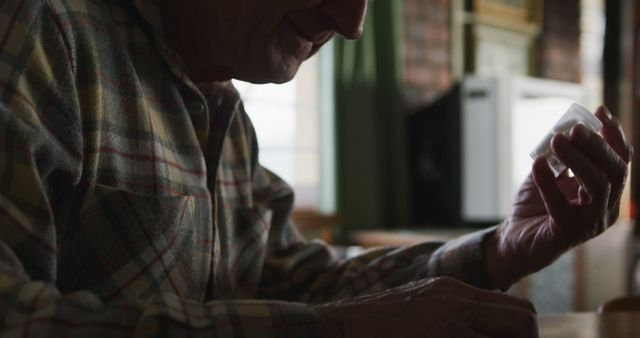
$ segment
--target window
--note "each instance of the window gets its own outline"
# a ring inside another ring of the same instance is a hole
[[[234,80],[234,84],[240,93],[246,109],[254,125],[260,147],[260,161],[263,166],[277,174],[291,184],[296,194],[296,206],[314,207],[326,211],[333,211],[334,206],[333,153],[333,140],[331,86],[330,78],[331,70],[331,51],[324,51],[303,63],[295,79],[287,83],[279,85],[270,84],[258,85]]]

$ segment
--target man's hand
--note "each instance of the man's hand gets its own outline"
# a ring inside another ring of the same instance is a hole
[[[384,338],[391,337],[404,338],[423,337],[446,338],[480,338],[487,337],[532,338],[538,336],[535,312],[532,303],[505,294],[481,290],[466,285],[456,280],[447,277],[414,282],[400,287],[369,295],[350,299],[344,301],[318,306],[314,308],[321,320],[321,338]]]
[[[499,287],[507,287],[526,275],[537,271],[550,264],[568,250],[600,234],[612,225],[619,215],[620,201],[628,172],[628,165],[632,156],[632,148],[626,141],[619,123],[605,107],[600,107],[595,115],[604,123],[600,136],[581,125],[573,128],[568,138],[558,134],[551,141],[552,150],[573,172],[576,177],[570,177],[565,173],[558,178],[554,177],[545,159],[541,157],[534,162],[532,173],[524,183],[516,197],[513,213],[497,231],[495,236],[487,241],[484,246],[487,268]]]

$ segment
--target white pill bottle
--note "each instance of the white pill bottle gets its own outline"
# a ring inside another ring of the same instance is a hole
[[[560,175],[567,167],[553,153],[551,149],[551,139],[557,134],[563,134],[568,138],[571,131],[575,125],[580,124],[597,133],[603,126],[600,120],[588,110],[577,103],[573,103],[566,112],[540,142],[536,148],[529,154],[534,160],[541,156],[545,157],[549,164],[551,169],[556,177]]]

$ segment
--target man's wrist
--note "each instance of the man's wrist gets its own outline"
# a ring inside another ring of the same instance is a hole
[[[506,290],[519,279],[509,265],[507,259],[505,259],[501,249],[499,229],[498,229],[486,239],[483,244],[483,248],[484,260],[490,277],[498,288],[502,290]]]

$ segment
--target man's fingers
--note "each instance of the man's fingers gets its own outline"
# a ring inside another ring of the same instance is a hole
[[[609,203],[610,208],[616,203],[622,193],[628,170],[627,162],[622,159],[619,155],[602,137],[581,125],[577,125],[572,131],[570,137],[572,143],[595,164],[597,164],[604,172],[608,178],[611,185],[611,197]]]
[[[417,280],[392,288],[339,301],[336,303],[346,304],[368,302],[375,302],[381,304],[385,304],[415,302],[420,302],[422,299],[433,295],[434,289],[439,294],[454,291],[458,292],[461,287],[468,288],[473,288],[457,280],[449,277],[437,277],[432,278]]]
[[[381,304],[391,304],[400,302],[414,306],[422,307],[421,303],[425,303],[432,302],[434,297],[439,298],[443,298],[442,302],[446,303],[448,298],[462,298],[484,303],[501,304],[510,306],[534,313],[536,312],[535,308],[530,301],[503,293],[479,289],[468,285],[455,279],[447,277],[439,277],[430,280],[425,283],[421,281],[409,283],[402,287],[393,289],[394,292],[373,300]]]
[[[602,106],[597,109],[595,116],[603,123],[602,134],[607,143],[611,145],[612,149],[625,161],[628,163],[631,159],[632,153],[633,152],[632,148],[627,141],[619,121],[612,115],[606,107]]]
[[[571,144],[567,138],[561,134],[554,136],[551,143],[553,152],[557,155],[560,160],[564,163],[572,170],[591,199],[590,203],[603,203],[603,207],[607,207],[604,202],[608,201],[611,188],[611,184],[605,174],[584,154]]]
[[[505,293],[482,290],[476,289],[474,294],[468,294],[468,298],[478,302],[490,304],[499,304],[516,308],[535,314],[536,312],[534,305],[528,300],[512,296]]]
[[[535,314],[529,311],[520,308],[502,304],[498,304],[484,303],[471,301],[468,305],[469,324],[471,329],[493,337],[533,338],[538,338],[537,322]]]
[[[428,293],[432,296],[434,290],[440,295],[445,294],[455,295],[457,297],[461,297],[479,302],[486,303],[503,304],[523,309],[530,312],[535,313],[536,311],[533,305],[530,301],[512,296],[505,293],[489,291],[476,288],[463,283],[463,282],[447,277],[442,277],[433,280],[433,285],[436,289],[425,289],[427,291],[432,291]]]
[[[567,213],[571,212],[573,207],[565,195],[558,186],[555,178],[544,157],[539,157],[534,163],[532,172],[534,180],[544,203],[547,211],[554,221],[559,224],[566,224],[568,221],[568,217]]]

